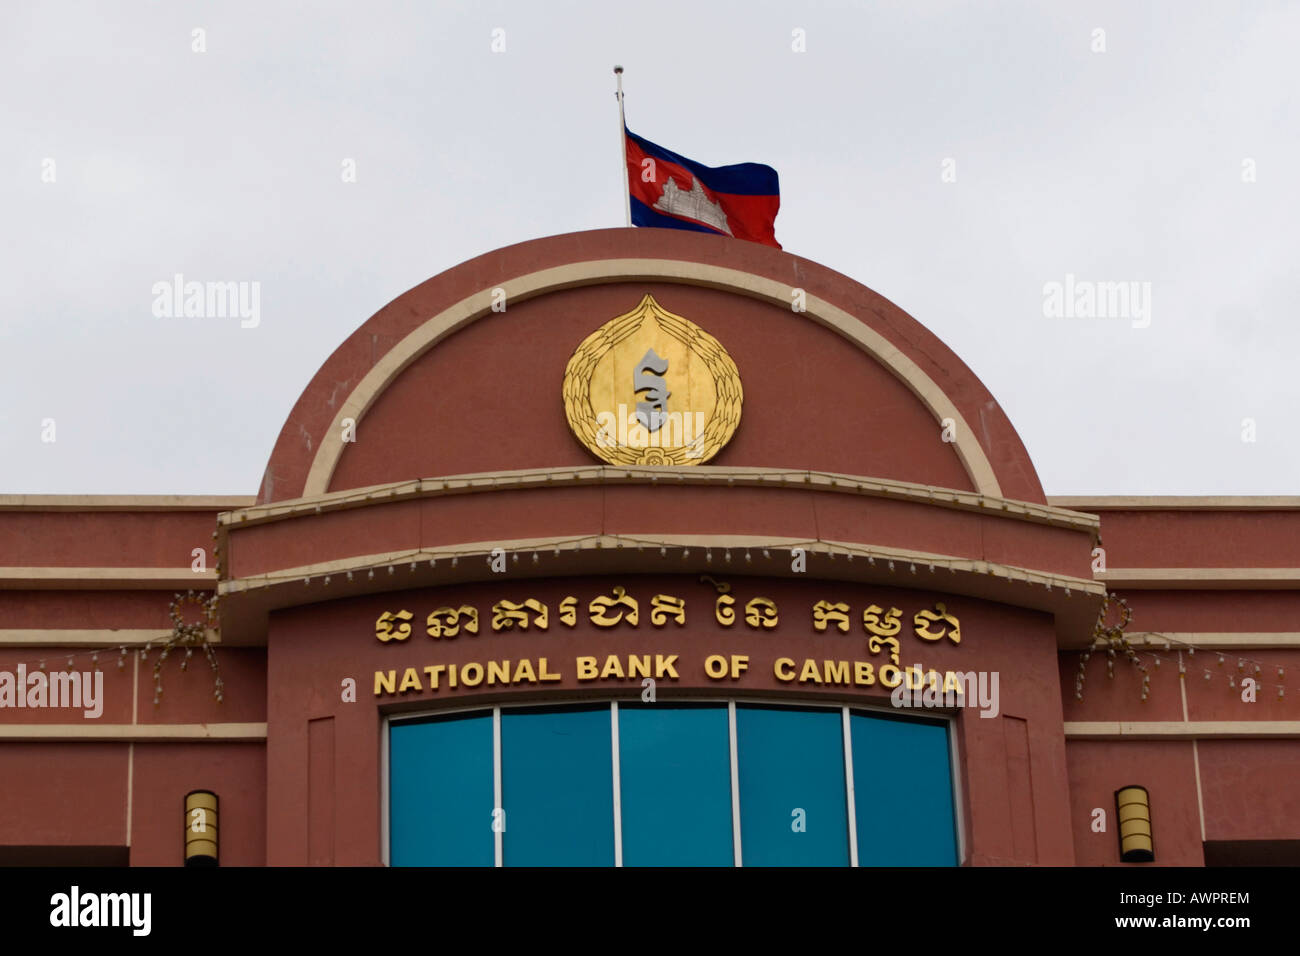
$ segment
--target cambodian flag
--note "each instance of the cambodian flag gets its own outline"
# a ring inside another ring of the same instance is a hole
[[[636,226],[682,229],[725,235],[781,248],[774,235],[774,221],[779,209],[779,184],[777,172],[769,166],[753,163],[710,168],[670,151],[628,131],[625,127],[631,213],[632,223]]]

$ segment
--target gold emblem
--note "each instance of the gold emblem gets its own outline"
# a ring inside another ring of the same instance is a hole
[[[581,343],[567,364],[563,386],[564,408],[572,431],[587,449],[607,463],[625,465],[698,465],[710,460],[729,441],[739,423],[743,394],[737,367],[718,341],[691,321],[666,311],[647,293],[635,309],[604,324]]]

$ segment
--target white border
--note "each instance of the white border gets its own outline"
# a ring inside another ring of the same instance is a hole
[[[730,699],[727,703],[728,709],[729,741],[731,788],[733,828],[733,851],[734,865],[739,868],[743,866],[739,786],[739,776],[736,707],[736,701]]]
[[[494,826],[494,865],[499,868],[504,866],[503,855],[503,834],[509,822],[503,804],[502,753],[501,742],[501,709],[499,705],[492,707],[493,750],[493,797],[494,801],[493,816],[494,824],[496,809],[503,813],[503,828],[498,831]]]
[[[952,801],[957,848],[957,867],[965,866],[967,861],[967,852],[964,822],[964,807],[960,773],[961,769],[959,743],[957,732],[958,727],[956,719],[950,715],[948,721],[948,746],[950,758],[950,782],[952,790]]]
[[[856,822],[856,802],[853,769],[850,710],[846,704],[842,709],[842,737],[844,749],[845,782],[849,837],[850,867],[859,867]]]

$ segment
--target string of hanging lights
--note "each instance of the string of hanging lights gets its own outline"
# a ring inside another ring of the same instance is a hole
[[[1149,659],[1156,670],[1166,663],[1176,665],[1180,680],[1185,680],[1189,669],[1189,661],[1199,652],[1206,658],[1217,658],[1216,670],[1227,675],[1227,686],[1235,690],[1242,687],[1241,680],[1254,679],[1256,686],[1264,686],[1267,675],[1276,674],[1277,701],[1285,700],[1286,667],[1242,655],[1229,655],[1192,644],[1184,639],[1158,632],[1146,632],[1145,641],[1163,641],[1166,655],[1147,649],[1140,651],[1134,648],[1125,631],[1132,618],[1132,613],[1125,600],[1108,591],[1094,629],[1090,646],[1080,654],[1079,667],[1075,682],[1075,698],[1081,702],[1087,675],[1087,665],[1095,652],[1104,652],[1106,656],[1107,678],[1114,679],[1114,664],[1121,655],[1141,674],[1140,700],[1149,700],[1151,674],[1144,659]],[[1222,670],[1229,656],[1236,658],[1236,672]],[[1205,681],[1211,681],[1214,675],[1211,669],[1202,667]],[[1111,608],[1118,608],[1119,620],[1111,620]]]
[[[869,548],[816,539],[727,546],[694,546],[671,540],[624,535],[592,534],[551,541],[542,546],[511,549],[511,561],[518,565],[521,555],[531,555],[531,564],[537,565],[549,550],[555,558],[589,550],[629,550],[657,552],[662,559],[674,555],[683,561],[689,560],[693,550],[702,553],[706,563],[739,564],[753,565],[759,556],[765,561],[780,560],[798,550],[808,559],[819,557],[830,561],[864,559],[872,567],[880,566],[893,573],[900,568],[915,576],[921,569],[932,575],[943,569],[981,574],[1029,585],[1040,585],[1049,591],[1058,587],[1068,599],[1079,580],[1043,572],[999,566],[974,559],[950,559],[885,548]],[[386,565],[303,574],[301,569],[257,575],[253,580],[264,586],[300,580],[305,587],[328,586],[340,578],[353,582],[360,574],[373,581],[377,571],[392,574],[405,564],[411,573],[424,566],[458,568],[461,562],[476,560],[494,562],[505,549],[481,545],[473,548],[420,549],[389,555]]]
[[[977,573],[1050,589],[1058,587],[1070,598],[1072,580],[1045,573],[1003,568],[969,560],[933,559],[883,548],[857,547],[815,539],[806,541],[702,548],[706,564],[752,565],[784,560],[798,550],[808,558],[820,556],[830,560],[864,560],[869,567],[917,575],[920,569],[931,575],[946,567],[949,572]],[[169,611],[173,633],[135,648],[142,662],[157,648],[154,664],[155,705],[161,705],[163,664],[174,650],[184,649],[180,670],[186,670],[196,650],[201,650],[214,674],[214,698],[224,701],[224,686],[214,648],[206,635],[219,629],[218,595],[192,590],[174,595]],[[1153,650],[1134,648],[1125,631],[1133,616],[1126,599],[1107,591],[1088,648],[1081,653],[1075,683],[1075,698],[1082,701],[1088,663],[1095,652],[1105,652],[1107,677],[1114,679],[1116,661],[1123,658],[1141,674],[1140,700],[1149,700],[1151,676],[1148,661],[1158,670],[1165,663],[1176,664],[1181,679],[1186,677],[1188,666],[1181,656],[1168,658]],[[403,564],[411,574],[423,566],[457,568],[461,561],[502,559],[504,550],[480,547],[470,549],[423,549],[393,556],[387,565],[302,576],[300,572],[266,575],[260,579],[268,585],[301,578],[304,586],[328,587],[337,576],[353,582],[359,574],[373,581],[377,570],[392,577]],[[553,558],[586,550],[627,548],[688,562],[693,548],[677,542],[636,536],[593,534],[549,542],[545,548],[515,550],[509,557],[518,566],[521,554],[528,555],[531,566],[539,566],[549,550]],[[1228,687],[1237,688],[1239,679],[1249,677],[1261,685],[1265,674],[1277,674],[1277,700],[1285,698],[1285,667],[1242,655],[1237,657],[1236,674],[1229,672]],[[1216,654],[1173,636],[1151,632],[1145,636],[1165,642],[1165,650],[1192,657],[1199,651],[1208,656]],[[97,671],[101,654],[113,654],[112,647],[65,654],[67,670],[75,669],[77,661],[88,658]],[[127,645],[117,647],[116,667],[124,669],[129,654]],[[186,621],[182,610],[188,605],[198,611],[198,618]],[[23,663],[47,670],[48,657]],[[1217,667],[1222,670],[1227,658],[1218,652]],[[1206,681],[1213,679],[1211,669],[1203,669]]]
[[[165,641],[153,667],[155,691],[153,704],[159,707],[163,691],[161,677],[162,667],[172,650],[184,647],[185,655],[179,666],[182,671],[186,670],[196,647],[200,648],[204,653],[214,676],[214,697],[220,704],[224,699],[224,684],[220,674],[216,657],[207,633],[219,631],[218,596],[214,593],[206,595],[191,590],[173,597],[169,611],[173,626],[172,635]],[[199,617],[195,620],[185,621],[182,610],[186,604],[198,609]],[[147,655],[147,651],[143,648],[140,652],[142,661]]]
[[[146,641],[143,645],[108,647],[57,655],[59,660],[64,660],[67,672],[79,669],[78,662],[87,661],[92,671],[100,671],[100,655],[113,656],[119,672],[124,670],[132,652],[136,653],[141,661],[145,661],[156,648],[159,652],[154,661],[153,674],[155,688],[154,705],[160,705],[162,693],[162,666],[173,651],[183,649],[185,653],[179,668],[186,671],[196,649],[203,653],[214,676],[214,698],[219,702],[224,701],[224,683],[220,675],[219,664],[209,634],[219,632],[218,599],[217,594],[188,590],[174,595],[169,608],[172,625],[172,634]],[[49,656],[0,666],[11,671],[21,665],[30,672],[33,665],[41,672],[47,671],[51,663]],[[186,620],[184,611],[187,606],[198,609],[198,619]]]

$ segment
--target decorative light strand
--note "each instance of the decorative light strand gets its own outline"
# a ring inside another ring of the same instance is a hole
[[[208,631],[219,631],[218,596],[214,593],[206,596],[192,590],[176,594],[170,606],[170,614],[173,624],[173,633],[165,642],[154,664],[153,673],[155,691],[154,706],[160,706],[163,691],[161,674],[163,665],[173,649],[184,646],[186,652],[180,666],[181,670],[185,670],[196,646],[203,650],[214,676],[214,697],[220,704],[224,699],[224,687],[215,653],[208,638]],[[197,620],[186,621],[182,613],[182,607],[187,604],[197,607],[201,614]]]
[[[1090,645],[1080,656],[1078,673],[1075,680],[1075,695],[1077,700],[1082,700],[1087,664],[1095,650],[1106,650],[1108,677],[1114,678],[1113,663],[1118,652],[1124,655],[1142,675],[1141,700],[1150,699],[1150,676],[1143,658],[1149,658],[1158,670],[1162,663],[1177,663],[1178,678],[1185,680],[1189,671],[1188,663],[1179,656],[1163,655],[1149,648],[1137,652],[1122,629],[1132,618],[1124,600],[1108,593]],[[1245,656],[1199,647],[1173,635],[1160,632],[1143,632],[1146,642],[1163,641],[1165,652],[1173,650],[1180,655],[1185,651],[1188,659],[1194,658],[1197,650],[1215,655],[1215,667],[1201,667],[1205,681],[1212,682],[1215,672],[1227,673],[1227,686],[1235,690],[1244,685],[1238,682],[1237,675],[1251,676],[1261,689],[1270,685],[1277,688],[1277,700],[1284,700],[1286,667]],[[1112,599],[1121,606],[1121,621],[1119,625],[1103,626]],[[1236,672],[1228,671],[1224,665],[1231,658],[1235,658]],[[1265,672],[1276,675],[1277,682],[1265,681]]]

